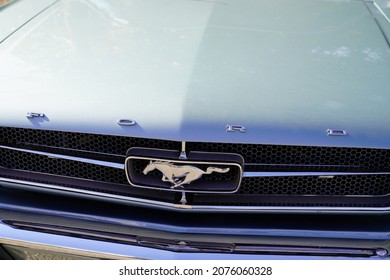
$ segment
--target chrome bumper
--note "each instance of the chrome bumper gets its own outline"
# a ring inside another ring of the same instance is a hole
[[[70,255],[82,258],[97,259],[128,260],[156,259],[161,260],[172,260],[176,259],[187,260],[191,259],[206,260],[232,260],[243,259],[241,260],[276,259],[317,259],[336,258],[330,254],[348,254],[355,259],[367,259],[367,257],[358,257],[359,254],[370,253],[366,250],[358,249],[332,249],[328,248],[318,249],[317,253],[324,254],[329,254],[329,256],[291,255],[278,255],[268,254],[264,255],[258,254],[194,253],[173,252],[150,248],[86,239],[39,232],[19,230],[0,221],[0,244],[4,246],[10,245],[29,250],[43,251],[53,254],[61,254]],[[373,250],[373,254],[369,259],[382,258],[389,252],[383,248],[377,250]],[[350,257],[340,256],[336,259],[346,259]]]
[[[98,241],[65,236],[61,236],[45,233],[25,231],[13,228],[3,223],[0,223],[0,244],[5,245],[11,245],[36,250],[48,251],[53,253],[68,254],[84,257],[100,259],[128,260],[153,259],[165,260],[182,259],[197,259],[201,260],[210,259],[218,260],[249,259],[316,259],[323,259],[324,257],[281,256],[273,255],[268,255],[264,256],[247,254],[245,255],[230,254],[190,253],[178,253],[149,248]]]

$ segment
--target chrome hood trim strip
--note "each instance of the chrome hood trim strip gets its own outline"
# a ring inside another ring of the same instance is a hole
[[[18,27],[14,27],[11,33],[10,33],[6,36],[4,38],[0,38],[0,44],[1,44],[9,38],[19,30],[26,26],[35,19],[48,10],[53,6],[59,2],[61,1],[59,0],[55,0],[55,1],[51,3],[40,11],[36,13],[37,14],[31,16],[31,18],[27,18],[26,21],[19,26]],[[0,8],[4,8],[8,6],[6,5],[11,5],[17,2],[13,0],[9,1],[4,4],[0,5]]]
[[[380,13],[387,21],[390,25],[390,19],[379,5],[374,1],[372,2],[375,7]]]

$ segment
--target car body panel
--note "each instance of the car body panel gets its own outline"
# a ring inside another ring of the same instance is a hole
[[[118,1],[113,3],[101,1],[60,1],[13,35],[0,45],[0,73],[7,102],[0,103],[0,125],[7,126],[109,134],[173,140],[330,146],[389,148],[390,138],[389,126],[390,50],[384,34],[364,1],[323,1],[303,0],[291,2],[286,0],[268,1],[227,1],[217,2],[197,1],[161,0],[155,1]],[[226,133],[225,127],[228,123],[247,127],[247,133]],[[348,131],[347,137],[328,137],[326,129],[342,129]],[[117,125],[117,119],[131,119],[137,121],[137,126],[125,127]],[[26,112],[43,112],[46,118],[26,118]],[[297,13],[306,15],[298,18]]]
[[[0,10],[1,14],[0,21],[0,43],[6,39],[12,34],[35,17],[40,13],[53,4],[59,0],[45,0],[23,1],[19,1],[11,0],[9,1],[2,1],[0,4]]]

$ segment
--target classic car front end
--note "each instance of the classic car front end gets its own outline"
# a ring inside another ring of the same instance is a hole
[[[40,0],[36,1],[10,1],[0,8],[0,75],[2,99],[0,107],[0,255],[4,258],[12,258],[189,259],[323,258],[328,257],[382,258],[390,253],[390,132],[389,128],[390,82],[390,1],[341,0],[211,1],[177,0],[125,1],[91,0]]]

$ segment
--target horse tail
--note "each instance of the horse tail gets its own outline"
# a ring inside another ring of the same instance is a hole
[[[229,168],[222,168],[212,167],[208,167],[205,173],[206,174],[210,174],[214,172],[222,173],[226,173],[231,169]]]

